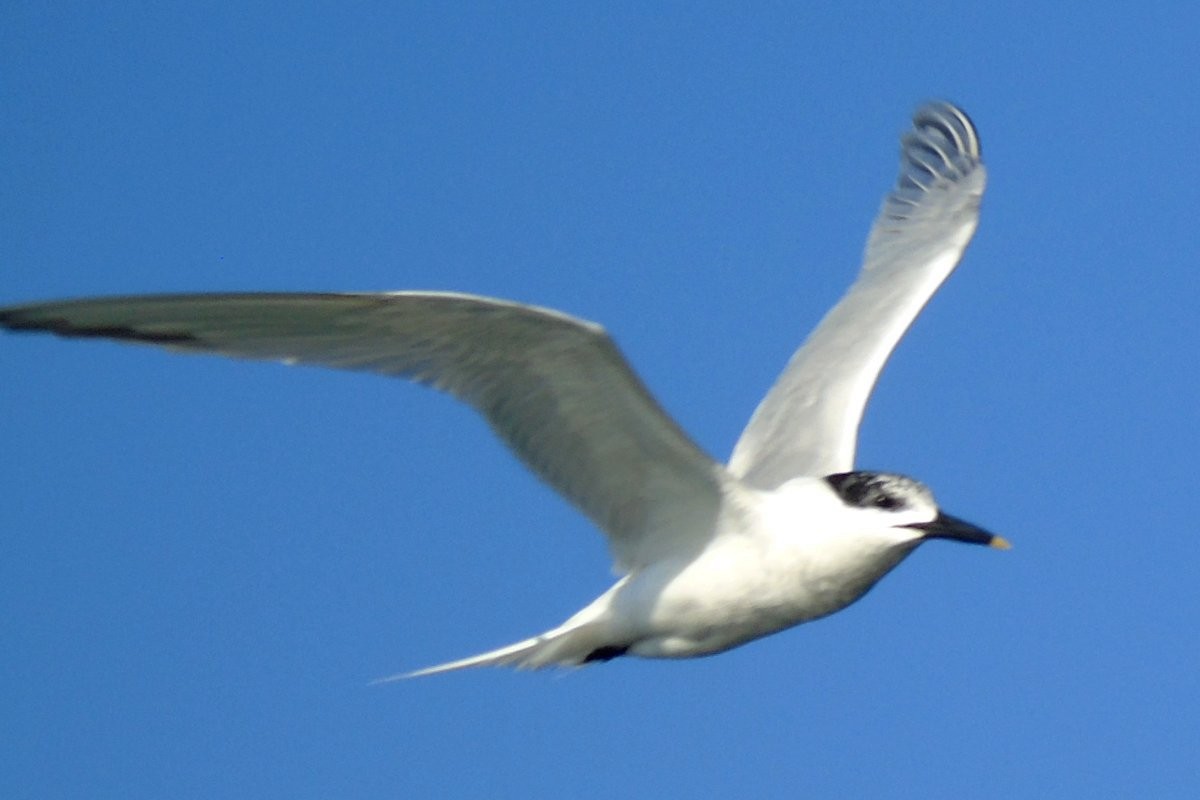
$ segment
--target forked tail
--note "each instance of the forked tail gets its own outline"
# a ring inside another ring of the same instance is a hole
[[[626,645],[606,640],[604,626],[597,621],[580,622],[573,618],[563,625],[534,637],[487,652],[406,673],[386,677],[373,682],[380,683],[444,673],[473,667],[492,666],[510,666],[519,669],[537,669],[549,666],[578,666],[592,661],[612,659],[628,650]]]

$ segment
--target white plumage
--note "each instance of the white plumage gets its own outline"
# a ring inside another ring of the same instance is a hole
[[[1003,540],[940,512],[926,487],[903,476],[852,471],[857,432],[865,403],[887,357],[920,310],[955,266],[975,229],[985,180],[977,136],[966,114],[947,103],[921,107],[902,142],[900,176],[875,220],[859,279],[801,347],[756,411],[725,467],[711,460],[663,413],[601,327],[548,309],[464,294],[419,292],[340,294],[200,294],[88,299],[0,308],[0,324],[10,329],[153,344],[179,350],[373,372],[413,380],[451,394],[474,407],[525,464],[582,510],[606,533],[622,579],[558,628],[498,650],[412,673],[420,675],[491,663],[532,667],[577,664],[624,655],[681,657],[711,654],[837,610],[854,601],[926,538],[944,538],[1007,547]]]

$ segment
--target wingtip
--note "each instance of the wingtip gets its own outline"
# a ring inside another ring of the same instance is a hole
[[[911,128],[901,137],[900,167],[895,188],[885,203],[885,207],[891,207],[895,216],[904,217],[911,206],[916,205],[933,190],[940,186],[964,182],[973,174],[978,185],[974,195],[981,194],[983,177],[981,146],[977,131],[967,114],[954,104],[942,101],[923,104],[913,115]]]
[[[942,100],[935,100],[923,104],[913,113],[912,124],[918,137],[936,134],[952,145],[955,150],[973,159],[980,159],[982,155],[981,144],[976,127],[967,113],[957,104]]]

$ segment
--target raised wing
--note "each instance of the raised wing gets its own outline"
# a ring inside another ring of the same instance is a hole
[[[868,239],[863,267],[855,283],[799,349],[757,409],[735,447],[729,465],[730,472],[754,486],[769,490],[797,476],[821,476],[853,469],[857,433],[867,399],[888,356],[928,300],[955,267],[976,228],[986,177],[977,133],[964,111],[943,102],[921,107],[914,115],[912,129],[902,138],[900,168],[896,186],[885,198]]]
[[[527,466],[576,505],[607,533],[619,568],[627,569],[703,546],[714,526],[723,470],[697,448],[656,403],[601,326],[546,309],[464,294],[402,292],[374,294],[198,294],[85,299],[0,309],[0,325],[16,331],[44,331],[70,337],[90,337],[164,346],[175,350],[316,365],[402,377],[442,390],[473,406]]]

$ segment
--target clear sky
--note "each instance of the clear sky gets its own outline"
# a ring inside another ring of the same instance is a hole
[[[1200,92],[1194,8],[1169,3],[811,4],[516,4],[122,4],[7,2],[0,12],[0,304],[91,294],[200,290],[460,290],[546,305],[604,323],[661,402],[708,452],[723,460],[785,359],[853,278],[869,225],[896,172],[897,138],[923,99],[958,101],[979,126],[990,182],[975,243],[885,370],[862,429],[859,464],[926,480],[947,510],[1010,538],[1012,552],[930,543],[848,611],[713,658],[682,662],[624,660],[563,674],[477,671],[374,687],[370,679],[503,645],[556,624],[609,584],[609,558],[590,524],[518,465],[469,411],[439,394],[384,379],[35,337],[0,337],[0,797],[49,798],[1192,797],[1200,790],[1200,706],[1196,523]]]

